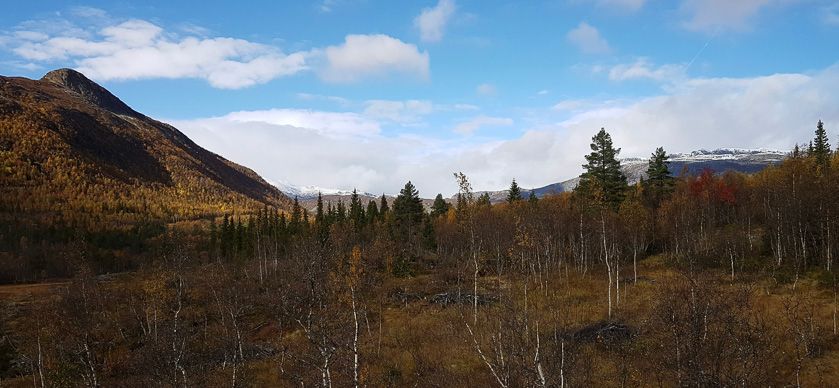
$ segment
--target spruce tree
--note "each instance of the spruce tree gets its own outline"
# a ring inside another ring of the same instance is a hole
[[[408,181],[394,202],[394,215],[397,221],[409,224],[416,224],[420,222],[424,211],[422,203],[417,190],[410,181]]]
[[[350,218],[354,228],[357,230],[363,225],[365,220],[364,213],[364,209],[362,206],[361,201],[356,189],[354,189],[351,195],[350,208]]]
[[[346,219],[347,215],[346,208],[342,200],[339,200],[337,205],[336,214],[336,222],[342,222]]]
[[[318,193],[316,209],[316,213],[315,220],[318,225],[322,225],[325,224],[325,218],[323,202],[322,197],[322,195],[319,191]]]
[[[621,150],[613,147],[611,136],[602,128],[592,139],[591,148],[592,152],[585,157],[588,163],[583,165],[585,171],[581,176],[576,191],[589,196],[593,195],[596,190],[601,191],[603,201],[616,210],[624,198],[628,180],[621,170],[620,161],[616,158]]]
[[[829,144],[828,137],[824,128],[823,122],[820,119],[817,124],[817,128],[815,132],[815,137],[812,143],[812,149],[811,154],[815,159],[818,166],[827,167],[829,163],[831,153],[831,149]]]
[[[317,231],[318,239],[323,245],[328,238],[328,234],[329,226],[327,220],[327,216],[324,212],[323,202],[321,193],[319,191],[318,195],[316,212],[315,219]]]
[[[510,187],[508,191],[507,202],[511,204],[518,201],[522,201],[522,196],[521,189],[518,185],[515,179],[513,179]]]
[[[534,190],[531,190],[529,193],[529,197],[528,199],[529,203],[534,204],[538,203],[538,199],[536,195]]]
[[[442,194],[437,194],[433,203],[431,211],[431,217],[438,217],[447,213],[449,209],[449,205],[443,198]]]
[[[368,203],[366,213],[366,219],[368,224],[373,224],[379,217],[379,213],[376,201],[370,200]]]
[[[400,252],[399,256],[396,258],[394,266],[394,273],[400,276],[408,275],[411,272],[409,263],[417,257],[417,249],[420,245],[421,241],[421,224],[423,219],[426,215],[420,198],[418,192],[409,180],[394,201],[393,209],[394,227],[394,233]]]
[[[385,215],[390,211],[387,199],[384,193],[382,195],[380,199],[379,213],[381,218],[384,219]]]
[[[669,158],[663,147],[658,147],[649,159],[647,171],[647,179],[642,181],[642,185],[645,195],[651,203],[652,207],[657,207],[663,199],[670,195],[673,191],[674,181],[669,169]]]
[[[476,202],[476,205],[480,207],[487,207],[491,206],[491,200],[489,195],[487,192],[483,192],[478,198]]]
[[[299,231],[301,225],[302,219],[302,210],[299,203],[297,196],[295,196],[294,200],[293,205],[289,227],[291,233],[293,234]]]
[[[225,213],[223,219],[221,227],[221,240],[220,238],[221,253],[222,257],[227,258],[229,253],[233,234],[231,231],[231,221],[229,215]]]
[[[464,194],[458,193],[456,197],[456,211],[459,217],[465,217],[467,211],[469,206],[469,202]]]

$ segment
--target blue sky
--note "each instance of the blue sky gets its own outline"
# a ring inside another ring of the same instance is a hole
[[[417,2],[328,0],[311,2],[267,1],[240,5],[200,2],[34,2],[15,4],[0,15],[0,74],[38,78],[54,67],[72,67],[84,72],[141,112],[172,123],[207,148],[254,169],[272,182],[391,193],[411,178],[426,197],[456,190],[451,172],[464,171],[477,189],[501,189],[515,176],[524,187],[540,186],[578,175],[590,136],[605,125],[626,156],[644,156],[661,144],[674,153],[715,147],[788,148],[809,138],[816,121],[823,118],[835,143],[839,116],[839,2],[814,0],[615,0],[491,1],[437,0]]]

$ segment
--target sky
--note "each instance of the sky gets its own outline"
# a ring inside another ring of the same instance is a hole
[[[57,1],[15,2],[0,13],[0,75],[39,78],[49,70],[62,67],[76,68],[144,114],[171,123],[203,147],[251,168],[276,185],[314,186],[377,193],[396,193],[410,179],[425,198],[457,191],[453,172],[465,172],[476,190],[503,190],[514,177],[522,187],[539,187],[579,175],[592,136],[604,126],[624,157],[647,157],[658,145],[673,153],[729,147],[787,150],[810,139],[817,121],[823,120],[834,145],[839,142],[839,0],[540,0],[526,1],[466,0],[390,1],[365,0],[249,1],[244,5],[218,1]]]

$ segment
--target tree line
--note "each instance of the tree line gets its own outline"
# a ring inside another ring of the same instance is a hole
[[[631,185],[621,170],[619,152],[605,128],[594,135],[579,184],[573,191],[538,198],[512,182],[505,202],[492,205],[487,194],[476,195],[465,173],[453,174],[459,189],[451,205],[440,194],[426,210],[416,187],[408,181],[391,204],[386,196],[363,205],[357,193],[333,206],[319,198],[315,210],[303,209],[297,200],[288,211],[266,208],[247,214],[219,214],[195,229],[167,228],[158,239],[156,253],[132,273],[113,278],[98,276],[82,258],[73,267],[77,275],[52,298],[2,320],[5,366],[0,377],[25,379],[36,386],[83,385],[251,386],[266,385],[370,386],[515,386],[642,385],[735,385],[825,384],[821,363],[825,354],[836,351],[835,250],[839,241],[836,216],[839,210],[839,156],[831,149],[823,123],[818,123],[812,146],[798,147],[781,163],[751,176],[733,172],[672,175],[664,148],[652,151],[644,178]]]

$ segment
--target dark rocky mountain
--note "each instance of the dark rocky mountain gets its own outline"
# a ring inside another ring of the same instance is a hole
[[[73,69],[60,69],[48,73],[40,80],[0,76],[0,193],[0,210],[8,216],[13,209],[18,216],[24,211],[36,219],[35,214],[51,217],[56,215],[126,220],[147,217],[186,218],[266,206],[287,208],[290,199],[254,172],[200,147],[177,129],[135,111],[107,90]]]

